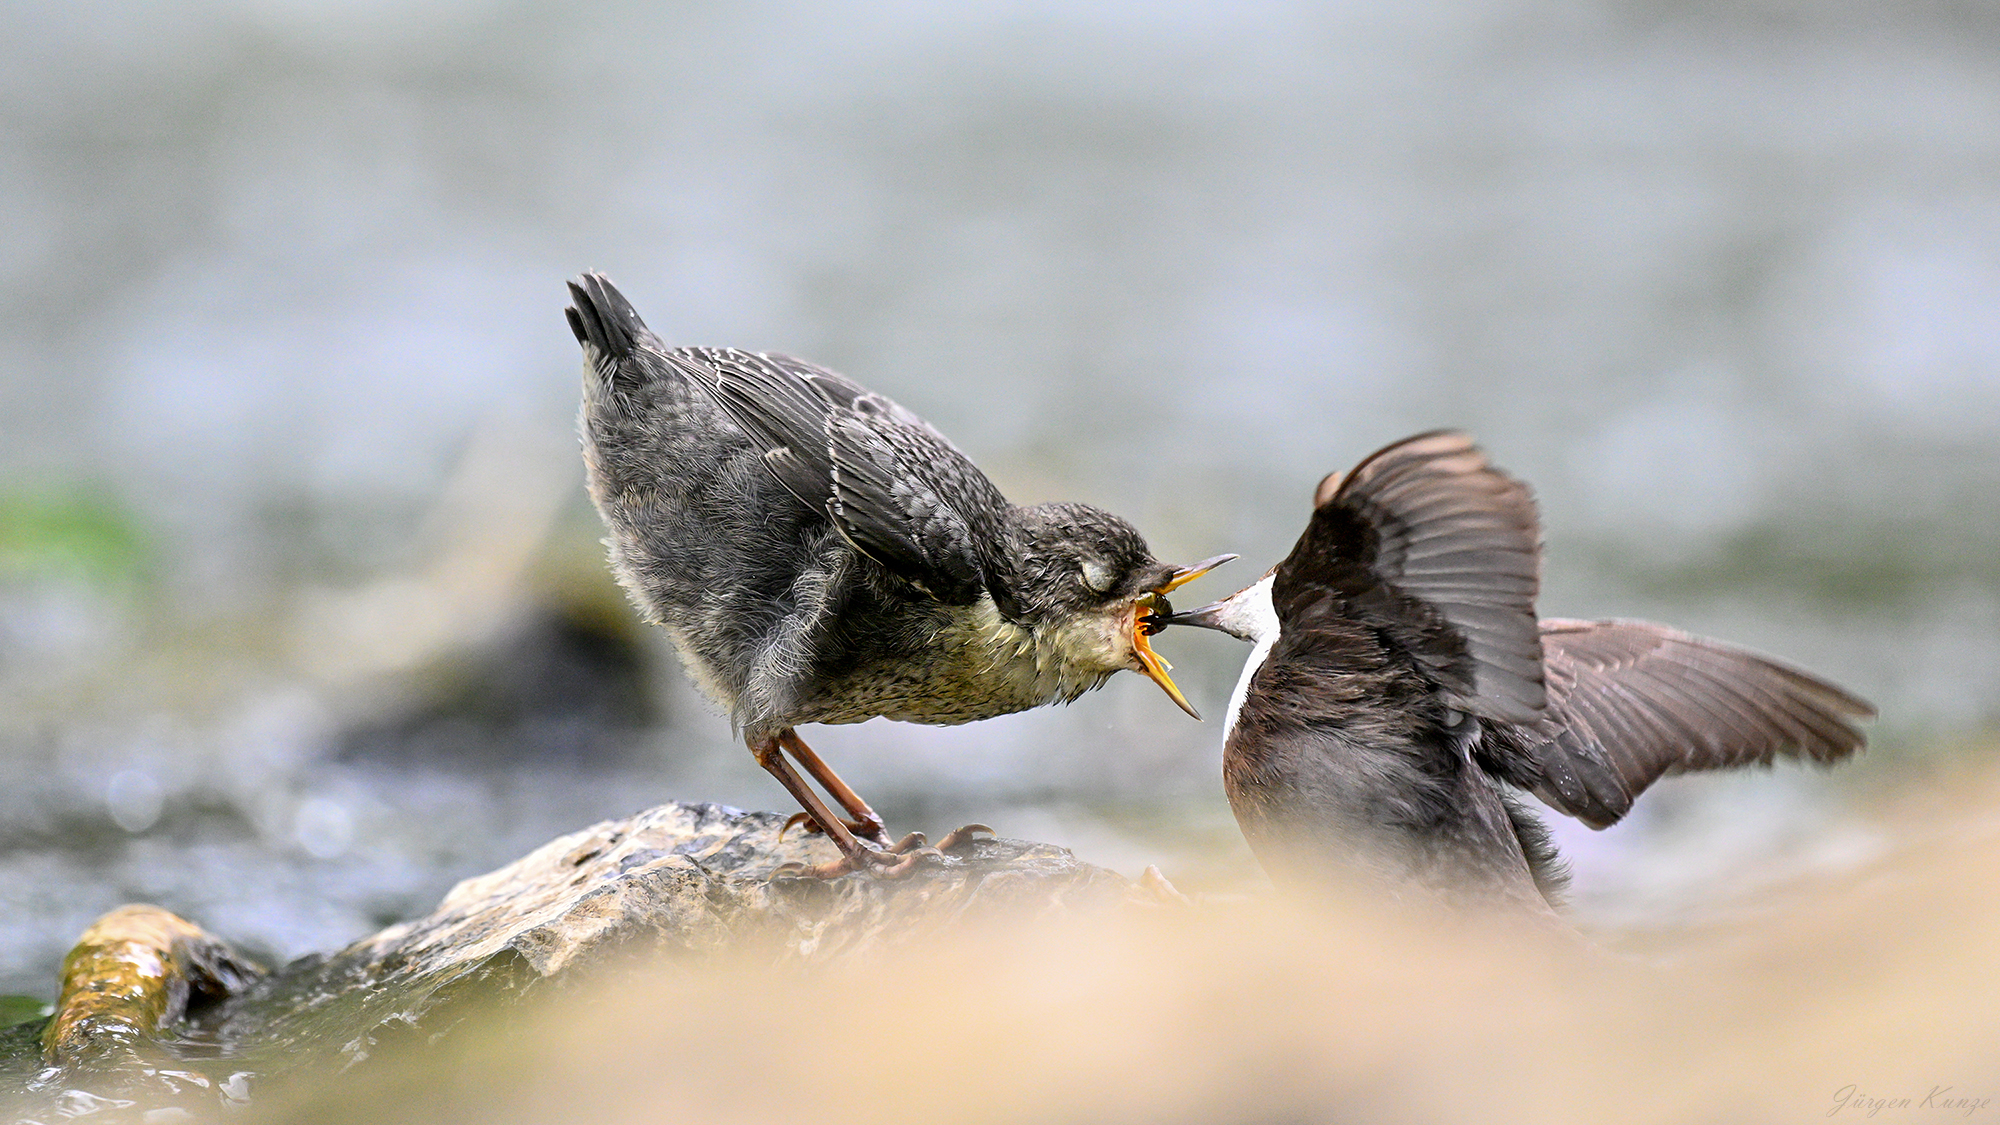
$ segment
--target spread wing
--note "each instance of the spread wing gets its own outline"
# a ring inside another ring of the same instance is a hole
[[[1006,501],[983,473],[947,439],[917,415],[835,373],[790,357],[721,349],[677,349],[670,356],[703,368],[719,403],[742,430],[767,446],[764,462],[785,489],[816,510],[823,510],[854,547],[946,603],[965,604],[987,589],[982,544],[992,542]]]
[[[1647,622],[1550,620],[1541,623],[1548,692],[1547,714],[1540,722],[1501,733],[1492,743],[1500,776],[1531,790],[1552,806],[1602,829],[1621,818],[1642,791],[1664,774],[1768,763],[1779,756],[1832,764],[1856,753],[1866,741],[1854,722],[1874,716],[1874,707],[1824,680],[1743,649]]]
[[[1539,531],[1535,505],[1528,487],[1493,468],[1468,435],[1441,430],[1406,439],[1375,453],[1344,477],[1323,481],[1312,521],[1291,555],[1279,566],[1272,593],[1281,619],[1295,619],[1312,610],[1309,601],[1332,595],[1342,611],[1396,637],[1429,672],[1450,706],[1487,718],[1517,723],[1539,719],[1544,706],[1542,647],[1533,607],[1539,580]]]

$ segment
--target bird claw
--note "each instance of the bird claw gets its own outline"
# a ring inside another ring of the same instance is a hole
[[[980,833],[984,833],[989,837],[998,835],[993,828],[982,823],[971,823],[954,830],[938,841],[934,850],[941,852],[949,852],[963,847],[975,841]]]
[[[880,867],[872,872],[876,877],[886,879],[896,879],[906,877],[914,872],[925,858],[935,858],[941,860],[945,858],[937,848],[926,846],[917,846],[886,866]]]
[[[885,848],[891,847],[885,826],[878,822],[866,823],[853,820],[843,820],[843,824],[857,839],[871,842]],[[792,828],[799,827],[808,835],[824,835],[824,830],[810,813],[801,811],[787,818],[778,833],[778,839],[781,843]]]
[[[981,832],[991,836],[996,834],[991,827],[980,823],[972,823],[953,830],[932,847],[923,832],[912,832],[892,844],[878,836],[869,844],[862,844],[857,852],[826,863],[811,865],[795,861],[778,866],[771,873],[772,879],[829,879],[863,870],[875,878],[896,879],[909,876],[927,859],[946,860],[948,852],[961,849],[978,839]],[[819,827],[809,814],[802,812],[789,817],[779,831],[780,840],[793,827],[803,825],[806,832],[820,832]],[[850,824],[858,840],[869,839]]]
[[[827,863],[812,865],[792,861],[773,869],[770,877],[774,879],[830,879],[864,870],[874,878],[897,879],[909,876],[927,859],[942,860],[946,858],[939,848],[928,846],[922,833],[912,832],[890,848],[882,850],[864,846],[855,856],[843,856]]]

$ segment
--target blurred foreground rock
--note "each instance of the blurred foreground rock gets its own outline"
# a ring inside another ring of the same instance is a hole
[[[394,926],[331,955],[307,957],[266,976],[213,935],[156,907],[124,907],[98,922],[68,959],[56,1014],[33,1035],[0,1031],[0,1076],[25,1094],[19,1121],[100,1115],[134,1119],[176,1108],[203,1118],[248,1098],[250,1087],[293,1074],[345,1071],[393,1043],[434,1044],[478,1009],[509,1005],[639,961],[651,965],[718,954],[770,964],[825,962],[926,940],[989,919],[1069,912],[1161,897],[1113,872],[1081,863],[1063,848],[986,838],[926,860],[905,880],[772,878],[784,863],[822,863],[837,854],[824,839],[795,832],[779,840],[783,817],[707,804],[667,804],[623,821],[606,822],[553,841],[506,868],[459,883],[430,916]]]

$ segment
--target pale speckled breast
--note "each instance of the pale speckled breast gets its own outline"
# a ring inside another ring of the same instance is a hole
[[[1026,710],[1059,700],[1068,701],[1105,682],[1110,672],[1092,672],[1066,657],[1061,645],[1002,618],[989,597],[954,612],[915,658],[875,664],[824,680],[818,692],[798,710],[794,721],[836,724],[861,722],[877,716],[936,725],[952,725]]]

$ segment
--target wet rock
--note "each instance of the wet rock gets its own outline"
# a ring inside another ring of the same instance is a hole
[[[42,1060],[50,1066],[81,1073],[121,1065],[145,1044],[163,1037],[189,1017],[191,1007],[238,995],[264,970],[200,927],[158,907],[129,904],[105,914],[89,928],[64,960],[60,995],[54,1013],[41,1034]]]
[[[51,1097],[122,1097],[124,1109],[165,1104],[202,1108],[244,1099],[250,1085],[289,1073],[344,1070],[399,1042],[433,1044],[475,1011],[510,1005],[632,962],[728,954],[776,964],[820,963],[889,949],[993,916],[1064,912],[1132,902],[1172,901],[1172,889],[1134,883],[1053,846],[1005,839],[976,839],[945,855],[928,855],[907,878],[891,881],[861,875],[821,881],[785,876],[780,867],[825,862],[837,854],[825,839],[796,831],[780,840],[784,817],[708,804],[670,804],[556,839],[508,867],[462,882],[426,917],[393,926],[331,955],[308,957],[262,977],[218,940],[156,907],[126,907],[95,924],[69,960],[61,1002],[43,1034],[46,1062],[59,1066],[32,1083]],[[141,1043],[157,1053],[142,1075],[151,1088],[136,1092],[129,1067],[115,1089],[88,1080]]]
[[[130,904],[107,913],[86,930],[64,961],[59,997],[51,1018],[0,1029],[0,1110],[9,1110],[16,1093],[23,1099],[8,1119],[30,1121],[46,1117],[125,1116],[149,1121],[174,1119],[157,1114],[181,1110],[174,1102],[192,1099],[200,1106],[214,1106],[211,1078],[180,1063],[178,1049],[203,1011],[241,994],[264,970],[200,927],[158,907]]]

